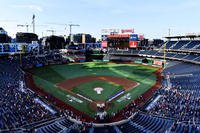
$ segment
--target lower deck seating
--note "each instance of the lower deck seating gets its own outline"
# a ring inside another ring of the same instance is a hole
[[[117,132],[114,128],[113,126],[106,126],[102,127],[95,127],[94,129],[94,133],[117,133]]]

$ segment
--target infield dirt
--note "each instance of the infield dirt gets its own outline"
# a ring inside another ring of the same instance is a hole
[[[139,85],[138,83],[132,80],[131,80],[124,78],[117,77],[107,76],[83,76],[85,77],[80,77],[72,79],[66,80],[60,83],[56,84],[56,86],[60,88],[65,90],[70,91],[75,87],[81,84],[96,80],[101,80],[109,82],[123,86],[123,88],[126,92],[127,91],[133,88],[134,88]]]

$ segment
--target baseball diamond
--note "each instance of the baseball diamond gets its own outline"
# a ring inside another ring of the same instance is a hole
[[[139,97],[149,89],[156,83],[156,77],[155,73],[158,69],[158,68],[151,67],[132,64],[104,63],[95,62],[91,62],[87,63],[81,63],[62,65],[57,65],[49,66],[41,68],[36,68],[30,71],[34,76],[34,83],[45,91],[69,105],[75,108],[80,111],[84,112],[93,118],[95,115],[95,111],[90,105],[100,101],[108,102],[109,106],[106,108],[108,113],[111,114],[114,112],[118,112],[135,99]],[[99,94],[94,90],[97,86],[101,88],[101,94]],[[119,101],[125,94],[129,94],[129,98]],[[83,103],[76,102],[80,100]],[[69,96],[73,97],[70,100]]]

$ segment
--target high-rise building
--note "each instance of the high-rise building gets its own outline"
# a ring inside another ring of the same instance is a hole
[[[26,33],[18,32],[16,35],[16,42],[21,43],[32,43],[34,41],[38,41],[38,35],[33,33]]]
[[[11,42],[11,37],[8,36],[6,31],[1,27],[0,28],[0,43],[7,43]]]
[[[59,36],[51,35],[53,36],[43,37],[42,40],[42,45],[47,49],[52,49],[50,50],[57,49],[63,49],[65,46],[66,42],[64,38],[65,37]]]
[[[73,35],[74,43],[95,43],[96,42],[96,38],[93,37],[89,34],[80,33],[78,34]]]

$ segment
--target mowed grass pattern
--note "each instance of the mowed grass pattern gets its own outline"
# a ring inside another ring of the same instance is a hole
[[[111,83],[104,81],[100,80],[97,80],[93,81],[86,83],[80,85],[72,89],[74,90],[71,90],[75,93],[81,94],[82,95],[92,100],[97,101],[105,101],[109,99],[109,96],[111,96],[115,94],[121,90],[123,90],[123,88],[119,85],[113,84],[115,83]],[[95,88],[97,87],[99,87],[103,88],[103,92],[102,90],[101,94],[97,94],[96,90],[95,92],[94,89]]]
[[[131,99],[129,100],[124,101],[120,102],[114,101],[111,108],[108,111],[109,113],[116,112],[122,109],[128,104],[138,97],[146,91],[156,83],[156,75],[153,73],[158,69],[156,68],[151,68],[147,66],[142,66],[135,64],[119,64],[111,63],[107,64],[92,62],[88,62],[90,63],[77,64],[55,65],[42,67],[40,68],[36,68],[30,71],[34,76],[35,84],[41,87],[47,92],[62,100],[68,104],[76,108],[81,111],[83,111],[89,115],[94,116],[95,114],[89,107],[88,102],[84,100],[84,104],[80,104],[72,103],[66,101],[66,96],[68,93],[60,89],[55,87],[55,84],[58,83],[62,82],[68,79],[71,79],[83,76],[113,76],[126,78],[138,82],[140,85],[126,93],[130,93],[131,95]]]

